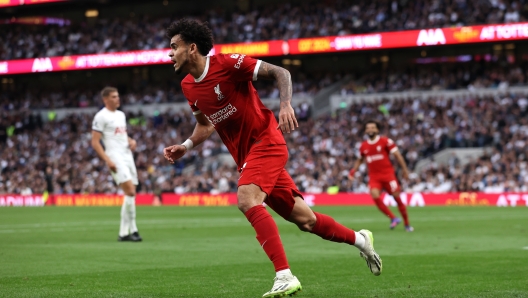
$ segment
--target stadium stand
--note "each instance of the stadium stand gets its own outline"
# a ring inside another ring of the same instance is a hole
[[[236,11],[226,11],[220,8],[211,10],[194,18],[210,23],[217,43],[242,42],[266,40],[276,40],[309,37],[388,31],[483,24],[520,22],[527,19],[528,11],[525,0],[511,2],[495,1],[446,1],[357,1],[353,3],[342,1],[321,2],[317,1],[304,1],[298,4],[286,3],[265,6],[243,13]],[[1,30],[7,33],[0,36],[0,60],[4,60],[69,55],[167,48],[163,29],[173,20],[182,15],[149,16],[145,14],[132,17],[107,19],[102,18],[89,22],[85,20],[72,22],[70,26],[47,25],[0,25]]]
[[[302,191],[313,193],[325,192],[330,186],[339,186],[341,192],[367,192],[366,176],[351,183],[345,177],[355,160],[357,146],[362,138],[362,122],[368,119],[377,119],[386,123],[382,132],[395,140],[412,170],[417,161],[445,148],[492,147],[492,152],[463,166],[454,158],[447,166],[435,165],[413,174],[404,189],[425,192],[465,191],[524,191],[528,189],[526,155],[526,144],[528,140],[527,99],[525,94],[510,95],[499,97],[466,96],[457,98],[434,98],[424,101],[413,98],[406,98],[399,101],[355,104],[337,115],[311,119],[309,105],[297,106],[297,113],[301,121],[299,129],[286,137],[292,157],[286,167]],[[41,192],[47,189],[54,193],[113,193],[117,191],[107,169],[95,155],[89,144],[91,116],[72,116],[59,121],[46,122],[29,112],[20,112],[17,116],[2,117],[0,132],[6,130],[10,137],[1,136],[0,164],[1,168],[0,193]],[[161,151],[165,145],[180,142],[191,133],[194,123],[190,112],[170,111],[153,117],[129,113],[130,135],[139,141],[135,157],[140,179],[140,191],[152,193],[171,192],[181,193],[208,192],[216,193],[234,191],[238,175],[235,168],[215,162],[206,167],[196,161],[227,152],[216,134],[196,150],[174,165],[164,162]],[[184,172],[184,168],[192,163],[196,165],[193,172]],[[149,142],[152,138],[164,142]],[[360,172],[365,173],[366,167],[361,167]]]

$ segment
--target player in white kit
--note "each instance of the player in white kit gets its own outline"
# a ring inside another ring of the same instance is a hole
[[[101,92],[105,107],[98,112],[95,116],[92,125],[92,146],[99,156],[107,165],[116,183],[124,191],[125,195],[121,211],[121,220],[118,241],[142,241],[136,225],[136,208],[135,204],[136,188],[138,184],[138,178],[132,152],[136,147],[136,141],[127,136],[127,131],[126,116],[122,111],[116,110],[120,105],[120,100],[118,90],[112,87],[105,87]],[[105,148],[101,145],[101,140],[103,141]]]

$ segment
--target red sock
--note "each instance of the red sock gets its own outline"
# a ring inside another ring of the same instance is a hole
[[[391,219],[394,219],[395,217],[395,216],[390,210],[383,202],[381,199],[374,199],[374,201],[377,206],[379,210]]]
[[[409,226],[409,222],[408,217],[406,206],[404,205],[399,196],[398,197],[394,196],[394,198],[397,203],[399,211],[402,216],[404,220],[405,225],[408,226]]]
[[[285,269],[289,269],[289,267],[285,252],[281,241],[278,229],[275,222],[264,206],[260,205],[257,205],[248,210],[245,215],[255,230],[257,235],[256,237],[265,252],[274,265],[276,272]]]
[[[311,232],[312,233],[317,235],[326,240],[333,241],[331,242],[346,243],[352,245],[355,243],[355,232],[352,230],[338,223],[331,217],[327,215],[315,212],[314,213],[317,219],[316,223]]]

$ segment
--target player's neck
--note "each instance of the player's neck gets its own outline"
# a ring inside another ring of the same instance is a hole
[[[198,59],[197,59],[195,64],[194,65],[189,71],[189,72],[195,79],[199,79],[201,77],[205,70],[207,58],[206,56],[198,56]]]
[[[112,112],[114,112],[118,109],[116,108],[112,108],[108,106],[105,106],[106,109]]]
[[[368,139],[369,143],[373,143],[377,142],[380,136],[381,135],[377,135],[372,138],[370,136]]]

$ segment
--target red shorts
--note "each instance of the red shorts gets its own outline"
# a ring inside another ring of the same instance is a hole
[[[401,190],[401,188],[400,184],[395,176],[391,176],[393,177],[383,178],[378,178],[374,177],[373,179],[371,176],[369,183],[369,188],[371,189],[375,189],[384,190],[388,193],[391,194],[393,193]]]
[[[294,197],[302,197],[293,180],[284,168],[288,159],[288,151],[286,145],[270,145],[266,144],[252,147],[241,169],[238,186],[253,184],[258,185],[267,196],[265,203],[282,217],[288,219],[293,209],[295,202]]]

